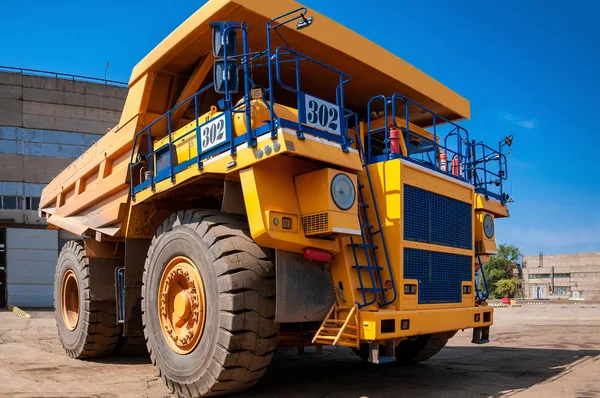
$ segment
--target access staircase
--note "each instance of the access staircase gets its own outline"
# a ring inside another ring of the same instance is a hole
[[[335,303],[331,308],[321,326],[315,335],[312,341],[313,344],[346,346],[355,348],[359,348],[358,317],[358,305],[356,304],[352,307],[339,307]],[[347,312],[347,316],[343,319],[340,319],[343,312]]]

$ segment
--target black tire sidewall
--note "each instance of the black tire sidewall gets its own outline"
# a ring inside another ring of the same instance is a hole
[[[55,314],[59,335],[62,343],[65,348],[79,353],[84,344],[86,336],[88,322],[84,294],[84,282],[85,276],[82,267],[77,258],[72,245],[65,245],[59,256],[55,276],[55,295],[54,300],[55,304]],[[74,330],[69,330],[65,323],[62,310],[62,283],[64,276],[69,270],[72,270],[77,280],[79,299],[79,317],[77,325]]]
[[[219,327],[219,296],[218,285],[212,257],[207,246],[195,230],[187,226],[176,226],[171,230],[159,236],[147,262],[144,281],[145,293],[142,309],[146,318],[146,337],[156,359],[156,366],[164,371],[173,381],[181,383],[188,383],[195,380],[207,371],[214,354],[218,339]],[[178,256],[183,256],[192,260],[199,272],[204,286],[205,302],[205,323],[201,338],[193,351],[185,355],[179,354],[172,350],[165,338],[161,329],[158,317],[158,291],[162,274],[170,260]]]

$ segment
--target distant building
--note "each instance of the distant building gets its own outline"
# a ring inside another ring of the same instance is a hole
[[[523,283],[524,294],[527,298],[538,299],[563,298],[600,299],[600,252],[587,253],[552,255],[524,256]]]
[[[127,93],[126,85],[108,81],[46,72],[0,67],[0,309],[7,304],[30,307],[51,307],[53,303],[53,289],[55,266],[59,249],[65,241],[77,237],[65,231],[48,230],[44,219],[37,217],[41,190],[64,168],[118,123]]]

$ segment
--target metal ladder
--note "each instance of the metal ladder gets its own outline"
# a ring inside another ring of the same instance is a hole
[[[355,264],[352,268],[356,269],[362,296],[362,302],[357,302],[359,308],[371,305],[377,302],[380,307],[391,304],[396,301],[397,295],[397,291],[392,268],[390,262],[386,241],[378,209],[368,165],[366,161],[366,157],[359,134],[357,134],[357,141],[367,179],[377,223],[376,228],[369,221],[367,209],[371,206],[364,201],[363,190],[366,186],[359,181],[357,176],[358,188],[359,207],[358,214],[361,230],[362,243],[355,243],[353,237],[350,238]],[[374,243],[374,237],[379,234],[381,241],[381,245],[390,277],[389,281],[392,286],[385,286],[381,273],[385,268],[378,263],[377,250],[380,247]],[[370,286],[366,286],[363,280],[363,272],[368,271],[368,278],[370,281]],[[361,264],[359,258],[359,253],[357,249],[363,249],[365,264]],[[389,290],[393,291],[393,298],[387,301],[385,293]],[[367,293],[372,293],[374,298],[370,299],[367,298]]]

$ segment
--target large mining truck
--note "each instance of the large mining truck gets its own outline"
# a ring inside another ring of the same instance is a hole
[[[242,391],[255,384],[266,371],[277,345],[345,346],[370,364],[419,363],[435,355],[458,330],[473,329],[473,343],[487,343],[494,312],[487,304],[487,285],[481,267],[496,251],[494,220],[509,216],[503,184],[507,177],[505,149],[513,143],[510,135],[491,147],[473,139],[457,121],[470,118],[470,102],[403,60],[338,23],[291,0],[210,0],[142,59],[133,70],[120,123],[58,175],[43,191],[40,209],[50,226],[74,232],[80,239],[66,243],[59,254],[55,280],[55,310],[60,339],[69,357],[92,358],[123,350],[147,352],[167,386],[180,396],[195,397]]]

